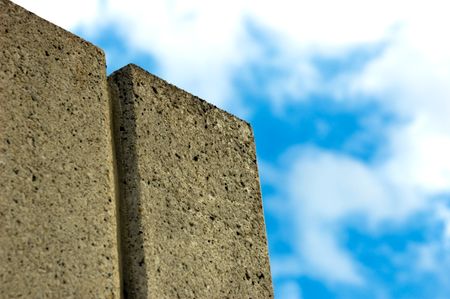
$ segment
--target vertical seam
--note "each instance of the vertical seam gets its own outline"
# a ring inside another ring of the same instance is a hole
[[[121,229],[122,231],[121,221],[121,217],[120,213],[121,209],[121,190],[119,180],[119,172],[117,156],[117,148],[120,142],[115,136],[116,128],[117,117],[115,113],[115,105],[119,105],[118,109],[120,110],[120,101],[114,102],[114,92],[109,82],[109,78],[107,78],[107,86],[109,107],[110,119],[110,131],[111,135],[112,155],[113,165],[114,187],[114,192],[116,212],[116,229],[117,247],[118,261],[119,281],[120,289],[119,298],[124,298],[124,294],[123,290],[124,286],[123,271],[123,261],[122,242]]]

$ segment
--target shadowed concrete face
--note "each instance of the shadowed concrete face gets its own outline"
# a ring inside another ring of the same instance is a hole
[[[125,293],[130,298],[267,298],[273,297],[253,136],[250,126],[245,122],[161,80],[133,65],[129,65],[109,77],[110,90],[113,102],[116,148],[119,166],[122,249],[123,255]]]
[[[99,49],[50,23],[43,20],[8,1],[0,0],[0,298],[119,298],[119,278],[111,136],[104,55]]]

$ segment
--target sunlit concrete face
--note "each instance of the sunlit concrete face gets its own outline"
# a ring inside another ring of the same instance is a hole
[[[110,119],[104,56],[101,50],[77,37],[5,0],[0,0],[0,298],[119,298],[119,277]]]
[[[116,147],[119,175],[124,288],[125,294],[131,298],[268,298],[273,296],[254,143],[252,130],[247,123],[179,89],[133,65],[129,65],[111,75],[109,79],[110,91],[113,102]]]

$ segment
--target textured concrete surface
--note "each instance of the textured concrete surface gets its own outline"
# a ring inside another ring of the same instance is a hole
[[[111,136],[104,55],[101,50],[75,36],[5,0],[0,0],[0,298],[119,298],[119,277]]]
[[[109,76],[110,91],[114,102],[116,153],[119,162],[121,225],[124,279],[124,290],[127,298],[269,298],[273,296],[259,183],[252,130],[247,123],[179,89],[133,65],[129,65]]]

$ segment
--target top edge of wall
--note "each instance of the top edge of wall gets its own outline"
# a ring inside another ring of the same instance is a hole
[[[71,32],[65,29],[42,17],[35,13],[30,11],[26,8],[12,1],[8,0],[0,0],[0,5],[1,7],[6,6],[7,9],[12,10],[17,10],[19,9],[24,11],[28,14],[34,18],[36,18],[40,19],[44,22],[51,26],[55,27],[64,32],[65,36],[66,34],[68,38],[71,38],[80,42],[90,47],[95,49],[102,58],[105,59],[105,53],[103,49],[96,45]]]
[[[133,78],[135,73],[139,73],[145,76],[148,76],[158,81],[164,85],[170,86],[170,87],[181,91],[184,93],[188,94],[203,105],[208,106],[208,109],[213,109],[218,111],[227,115],[236,121],[241,122],[248,126],[252,130],[251,124],[247,121],[221,108],[220,108],[213,104],[171,83],[153,74],[141,67],[133,63],[130,63],[126,65],[111,73],[108,77],[108,79],[112,79],[119,75],[123,76],[125,74]]]

